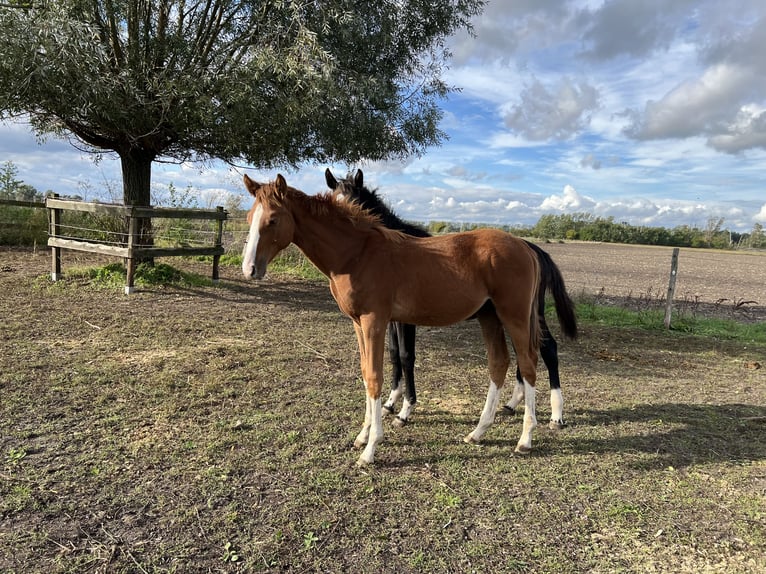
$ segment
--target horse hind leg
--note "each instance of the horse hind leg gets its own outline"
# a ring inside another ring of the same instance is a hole
[[[487,351],[490,375],[490,381],[486,399],[478,424],[474,430],[464,438],[465,443],[478,444],[486,431],[493,423],[496,411],[499,403],[500,395],[510,363],[510,359],[503,326],[496,314],[492,312],[478,315]]]
[[[550,384],[550,394],[551,416],[548,426],[551,430],[560,430],[566,427],[563,415],[563,397],[561,389],[559,371],[559,365],[557,349],[557,343],[548,330],[546,324],[541,321],[543,336],[540,352],[542,358],[548,372]]]
[[[382,406],[383,412],[383,416],[394,413],[396,403],[402,395],[403,390],[400,383],[402,378],[403,370],[400,355],[400,345],[401,339],[399,335],[398,323],[392,322],[388,326],[389,350],[389,357],[392,367],[391,391],[389,397]]]
[[[550,388],[551,417],[548,426],[551,430],[560,430],[566,427],[563,416],[563,397],[561,389],[557,348],[557,343],[548,329],[546,322],[541,318],[542,341],[540,349],[540,354],[548,372]],[[516,373],[516,384],[510,400],[502,407],[508,414],[514,414],[516,408],[524,398],[524,385],[522,376],[517,364]]]
[[[396,323],[399,342],[399,358],[404,381],[404,397],[401,410],[393,422],[394,426],[402,427],[406,424],[417,401],[414,379],[415,347],[416,326],[410,324]]]
[[[516,408],[524,398],[524,389],[523,380],[517,365],[516,372],[516,382],[511,396],[507,403],[502,407],[508,414],[514,414]]]
[[[522,379],[524,406],[523,430],[515,451],[520,454],[528,454],[532,447],[532,432],[537,425],[536,414],[536,403],[535,388],[538,351],[531,343],[531,333],[529,316],[517,313],[503,313],[503,309],[495,302],[498,313],[511,338],[518,359],[518,369]],[[516,384],[516,393],[520,385]]]

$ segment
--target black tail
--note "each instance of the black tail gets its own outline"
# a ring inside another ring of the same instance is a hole
[[[549,289],[554,299],[556,312],[562,332],[567,338],[576,339],[578,332],[574,305],[567,292],[561,272],[548,253],[534,243],[528,242],[526,243],[537,253],[541,271],[541,280],[539,292],[539,307],[541,314],[544,310],[545,292]]]

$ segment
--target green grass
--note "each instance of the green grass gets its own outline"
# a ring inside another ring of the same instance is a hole
[[[139,287],[170,285],[185,286],[208,286],[212,284],[211,280],[196,273],[185,272],[165,263],[150,264],[142,263],[136,266],[134,277],[134,284]],[[85,282],[95,288],[106,288],[113,289],[125,287],[127,276],[127,269],[123,263],[111,263],[97,267],[73,267],[65,270],[65,277],[79,284]]]
[[[756,343],[766,343],[766,323],[744,323],[732,320],[696,316],[688,313],[672,313],[670,327],[674,331],[705,337],[736,341]],[[664,311],[650,309],[638,311],[622,308],[624,307],[577,301],[577,315],[579,320],[587,324],[626,328],[639,328],[654,331],[665,331],[664,318]]]

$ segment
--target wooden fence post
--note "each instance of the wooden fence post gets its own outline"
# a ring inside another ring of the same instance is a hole
[[[60,234],[61,214],[61,209],[52,208],[54,209],[48,208],[49,224],[49,236],[56,237]],[[51,280],[55,282],[61,278],[61,249],[54,246],[51,249],[52,260],[51,261]],[[52,198],[59,198],[58,194],[53,193]]]
[[[129,215],[127,246],[127,274],[125,290],[126,295],[132,294],[134,290],[134,279],[136,264],[136,255],[134,252],[136,240],[138,239],[140,218],[136,217],[132,209]]]
[[[219,270],[220,254],[215,254],[213,258],[212,282],[216,285],[219,281]],[[222,217],[217,220],[217,228],[214,247],[218,248],[222,248],[223,219]],[[216,210],[219,214],[223,214],[224,210],[223,206],[217,206]]]
[[[665,312],[664,323],[666,329],[670,329],[672,308],[674,296],[678,265],[679,248],[674,248],[672,253],[671,264],[671,268],[668,287]]]

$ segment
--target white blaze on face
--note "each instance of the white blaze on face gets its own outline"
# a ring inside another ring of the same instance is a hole
[[[256,207],[252,217],[247,242],[243,248],[242,263],[242,269],[244,276],[248,279],[252,277],[254,273],[256,252],[258,244],[260,238],[259,231],[260,220],[262,215],[263,208],[260,202]]]

